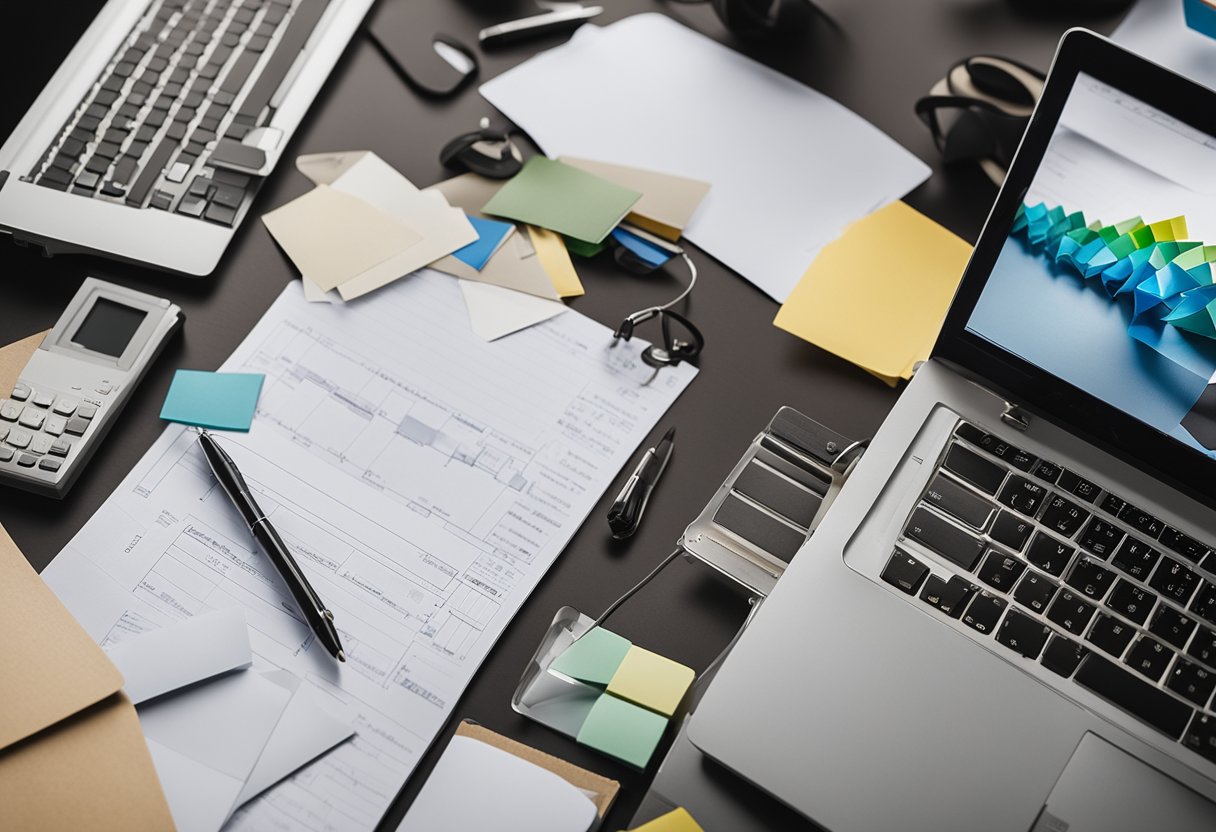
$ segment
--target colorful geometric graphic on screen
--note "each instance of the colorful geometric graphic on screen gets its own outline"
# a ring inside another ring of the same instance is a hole
[[[1068,267],[1088,281],[1097,281],[1111,298],[1131,297],[1133,312],[1129,330],[1133,337],[1151,344],[1150,332],[1165,325],[1216,340],[1216,286],[1212,269],[1216,259],[1216,246],[1189,240],[1184,216],[1148,223],[1137,217],[1107,226],[1098,221],[1086,222],[1082,211],[1067,213],[1061,206],[1020,205],[1010,233],[1053,262]]]

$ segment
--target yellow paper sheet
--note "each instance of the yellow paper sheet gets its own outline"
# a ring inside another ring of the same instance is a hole
[[[678,808],[636,828],[632,832],[703,832],[702,828],[684,808]]]
[[[675,712],[695,677],[695,673],[692,669],[660,655],[634,645],[629,649],[607,687],[608,693],[670,718]]]
[[[909,379],[917,363],[927,360],[971,253],[971,245],[905,204],[897,201],[852,224],[841,237],[821,250],[775,318],[774,325],[854,363],[893,386],[901,379]]]
[[[582,296],[585,292],[565,245],[560,235],[550,230],[532,226],[526,226],[530,238],[537,257],[560,298]]]

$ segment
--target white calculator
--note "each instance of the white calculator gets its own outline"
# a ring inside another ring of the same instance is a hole
[[[57,497],[63,497],[121,411],[131,393],[183,318],[180,308],[169,301],[92,278],[86,279],[52,330],[27,363],[8,399],[0,399],[0,484]]]

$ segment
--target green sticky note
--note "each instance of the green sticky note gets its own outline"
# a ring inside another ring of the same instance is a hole
[[[539,155],[529,160],[518,174],[501,187],[483,208],[484,213],[542,227],[588,243],[601,243],[620,222],[642,196],[640,192],[625,188],[572,166]]]
[[[570,237],[563,237],[567,248],[570,253],[580,257],[587,258],[595,257],[606,248],[606,244],[602,243],[589,243]]]
[[[576,738],[578,742],[631,766],[640,771],[646,767],[669,723],[666,718],[605,693],[594,704]]]
[[[219,373],[188,370],[178,370],[171,385],[160,415],[165,420],[209,429],[249,431],[264,379],[263,374]]]
[[[603,687],[608,685],[632,646],[627,639],[597,626],[576,641],[550,664],[551,670],[579,681]]]

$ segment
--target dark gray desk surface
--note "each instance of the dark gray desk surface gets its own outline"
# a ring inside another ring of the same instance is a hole
[[[157,413],[175,367],[214,369],[225,359],[296,272],[256,217],[304,192],[310,185],[288,164],[298,153],[371,148],[420,186],[447,177],[436,158],[443,143],[493,111],[471,87],[450,102],[427,102],[403,84],[366,36],[356,35],[328,83],[214,275],[197,281],[85,257],[47,259],[0,239],[0,344],[51,326],[83,277],[90,274],[167,296],[188,314],[183,336],[169,346],[66,501],[56,502],[0,488],[0,519],[37,569],[43,568],[99,506],[162,431]],[[691,300],[690,313],[708,338],[699,376],[655,432],[678,425],[674,459],[638,534],[628,546],[612,545],[603,518],[612,497],[607,495],[506,630],[453,712],[621,781],[622,791],[604,829],[624,828],[645,791],[649,776],[636,774],[514,714],[508,703],[516,681],[556,609],[567,603],[594,614],[649,570],[695,516],[751,438],[783,403],[793,406],[844,433],[866,437],[876,430],[898,394],[867,374],[771,326],[776,304],[710,258],[697,253],[703,279]],[[720,26],[708,4],[610,0],[601,23],[646,10],[662,9],[705,34],[726,41],[844,102],[934,167],[934,176],[907,201],[972,242],[978,234],[996,191],[976,169],[942,170],[927,132],[913,114],[912,104],[961,56],[978,53],[1006,55],[1046,69],[1059,34],[1074,23],[1109,32],[1117,17],[1037,17],[1018,12],[1005,0],[821,0],[839,28],[819,21],[801,42],[780,49],[738,44]],[[742,621],[746,608],[739,597],[681,560],[614,618],[613,627],[649,648],[700,669],[716,655]],[[0,135],[7,135],[88,22],[101,0],[8,4],[0,60]],[[627,312],[669,297],[682,277],[649,281],[625,275],[608,263],[582,261],[577,264],[588,292],[573,307],[613,327]],[[481,25],[532,12],[530,3],[498,0],[380,0],[414,4],[418,27],[449,33],[473,43]],[[492,77],[561,37],[482,54],[482,78]],[[438,755],[432,748],[381,825],[393,829]],[[790,136],[767,152],[798,153],[799,136]],[[435,746],[441,750],[454,727],[450,724]]]

